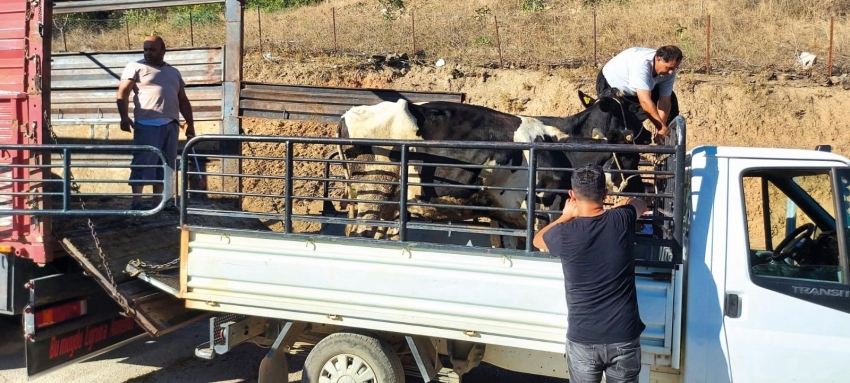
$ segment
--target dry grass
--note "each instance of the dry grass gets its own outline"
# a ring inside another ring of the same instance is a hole
[[[686,54],[685,71],[705,70],[707,18],[711,14],[711,69],[758,71],[787,71],[795,68],[794,55],[803,50],[819,55],[814,71],[825,74],[829,43],[829,17],[835,16],[834,65],[838,73],[850,71],[850,21],[844,13],[850,9],[850,0],[827,0],[816,2],[789,0],[603,0],[597,8],[597,52],[594,56],[594,10],[579,0],[548,0],[548,10],[527,15],[519,10],[519,1],[477,0],[458,1],[436,0],[406,0],[407,10],[392,22],[382,18],[377,0],[332,0],[319,5],[260,15],[253,8],[245,11],[245,51],[259,51],[261,42],[259,30],[262,26],[262,50],[278,56],[339,52],[355,54],[414,51],[414,21],[416,50],[428,61],[443,58],[453,62],[476,65],[493,65],[499,62],[499,45],[505,66],[575,66],[602,63],[624,48],[637,45],[654,47],[666,44],[678,44]],[[214,25],[196,26],[192,35],[187,27],[174,27],[166,22],[155,25],[129,25],[130,46],[136,50],[144,34],[156,31],[172,46],[189,46],[194,35],[194,46],[222,45],[224,41],[224,21]],[[69,30],[66,40],[69,51],[127,49],[127,34],[124,27],[105,32],[76,27]],[[53,48],[56,52],[64,50],[61,34],[57,34]],[[336,22],[336,42],[334,38],[334,11]],[[500,27],[496,36],[496,17]]]

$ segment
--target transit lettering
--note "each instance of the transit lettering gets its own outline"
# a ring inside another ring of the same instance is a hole
[[[836,289],[793,286],[793,292],[796,294],[801,294],[817,296],[840,297],[846,298],[850,298],[850,290]]]

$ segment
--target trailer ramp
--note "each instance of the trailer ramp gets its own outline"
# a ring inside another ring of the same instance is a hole
[[[79,218],[63,224],[77,226],[72,229],[55,233],[61,245],[112,297],[122,308],[127,316],[134,317],[147,332],[154,336],[162,335],[207,316],[208,312],[186,309],[183,301],[175,296],[173,292],[160,289],[159,285],[173,287],[177,280],[178,269],[168,264],[179,257],[180,241],[179,218],[177,212],[164,212],[147,217],[94,217],[90,221],[94,229],[89,226],[89,219]],[[147,265],[168,265],[146,276],[161,283],[149,283],[124,271],[129,262],[142,262]]]

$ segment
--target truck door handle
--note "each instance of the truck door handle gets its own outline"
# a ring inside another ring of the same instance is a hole
[[[725,296],[724,313],[727,316],[731,318],[739,318],[741,314],[741,304],[740,297],[736,294],[731,294],[727,293]]]

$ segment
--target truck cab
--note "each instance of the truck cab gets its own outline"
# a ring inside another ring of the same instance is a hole
[[[847,158],[827,152],[763,148],[698,147],[691,151],[689,204],[690,220],[685,248],[687,271],[683,377],[685,382],[780,382],[793,381],[832,382],[847,381],[841,365],[850,359],[850,289],[848,285],[848,223],[850,219],[850,171]]]

